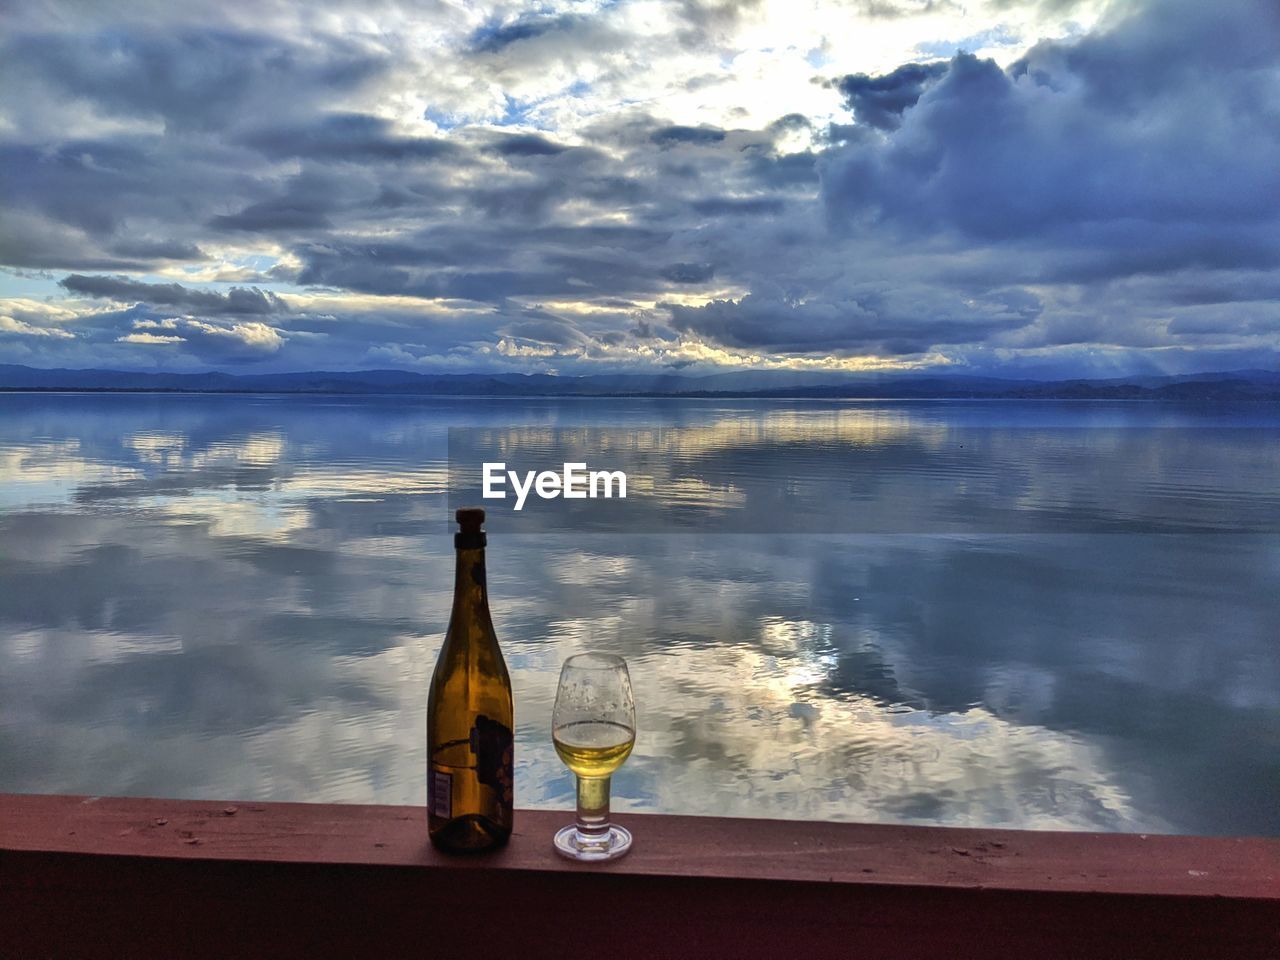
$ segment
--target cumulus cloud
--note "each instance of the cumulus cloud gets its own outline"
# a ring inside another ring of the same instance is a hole
[[[825,209],[836,230],[969,251],[969,266],[952,282],[1014,281],[1054,288],[1054,300],[1087,300],[1093,313],[1086,324],[1066,311],[1046,310],[1041,344],[1061,343],[1068,328],[1103,344],[1174,344],[1186,328],[1173,292],[1187,272],[1216,273],[1219,293],[1243,301],[1250,293],[1226,293],[1251,272],[1267,275],[1280,265],[1280,207],[1258,200],[1280,195],[1280,114],[1266,93],[1280,81],[1280,10],[1261,0],[1235,0],[1221,7],[1171,0],[1142,6],[1109,27],[1071,42],[1043,41],[1007,69],[965,53],[923,72],[912,66],[878,78],[846,77],[840,84],[855,112],[879,131],[830,150],[820,161]],[[1133,277],[1165,277],[1171,293],[1142,307],[1109,294]],[[1253,311],[1222,312],[1219,338],[1249,333]],[[1274,346],[1259,355],[1274,363]],[[891,110],[878,97],[892,93]]]
[[[38,326],[2,313],[0,313],[0,336],[8,335],[13,336],[46,337],[65,339],[70,339],[75,336],[71,332],[55,327]]]
[[[276,352],[285,341],[279,330],[259,321],[244,321],[225,326],[188,318],[180,324],[181,335],[196,353],[207,357],[237,361],[257,359]]]
[[[218,324],[190,317],[170,318],[158,320],[137,320],[133,322],[134,331],[116,338],[119,343],[158,345],[181,344],[194,355],[202,359],[233,363],[250,362],[263,359],[278,351],[285,341],[279,330],[259,321],[248,321],[225,324]]]
[[[23,298],[15,298],[0,302],[0,339],[7,339],[12,343],[18,338],[40,338],[46,341],[63,341],[75,339],[75,333],[66,326],[77,317],[75,311]]]
[[[90,297],[126,301],[139,301],[155,305],[180,306],[206,313],[223,314],[267,314],[283,312],[288,308],[277,294],[259,289],[233,287],[225,293],[194,289],[175,283],[163,284],[134,281],[122,276],[91,276],[72,274],[59,281],[60,285],[69,292]]]
[[[926,88],[948,71],[948,64],[936,62],[924,64],[906,64],[888,74],[874,77],[863,74],[848,75],[838,80],[837,87],[846,99],[857,120],[872,127],[888,130],[898,126],[906,109],[915,105]]]
[[[151,345],[160,344],[181,343],[185,342],[183,337],[175,335],[156,334],[145,331],[123,335],[117,338],[117,342],[131,344],[144,344]]]
[[[921,75],[913,66],[880,78],[848,77],[841,84],[853,107],[888,134],[856,142],[826,158],[822,166],[825,204],[838,221],[870,219],[915,233],[951,229],[981,240],[1031,240],[1109,254],[1147,238],[1159,255],[1147,268],[1173,268],[1203,259],[1207,238],[1234,234],[1268,246],[1267,265],[1278,250],[1275,216],[1259,209],[1257,199],[1280,190],[1280,138],[1276,107],[1262,94],[1274,85],[1280,61],[1280,10],[1265,0],[1233,0],[1231,13],[1184,0],[1170,0],[1103,33],[1071,43],[1042,42],[1007,70],[965,53]],[[904,91],[890,109],[873,98],[883,91]],[[1168,232],[1194,226],[1166,247]]]

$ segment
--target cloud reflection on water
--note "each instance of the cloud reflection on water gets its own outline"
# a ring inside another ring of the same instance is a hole
[[[630,659],[641,711],[638,748],[615,782],[618,808],[694,813],[1068,828],[1280,833],[1274,798],[1280,785],[1280,614],[1272,602],[1280,575],[1275,536],[673,536],[493,536],[494,617],[518,688],[518,803],[527,806],[569,806],[572,782],[551,749],[547,728],[561,659],[591,646],[614,650]],[[676,427],[694,415],[685,405],[387,403],[246,398],[44,398],[0,398],[0,495],[8,505],[0,518],[0,789],[420,804],[426,685],[448,609],[452,578],[442,480],[445,428],[459,422],[625,422]],[[703,405],[695,410],[723,465],[736,436],[767,450],[754,418],[798,422],[817,433],[850,416],[850,437],[882,418],[889,444],[975,416],[970,407],[825,410],[819,415]],[[1144,464],[1153,485],[1178,481],[1158,460]],[[1242,482],[1237,472],[1217,479],[1228,490]]]

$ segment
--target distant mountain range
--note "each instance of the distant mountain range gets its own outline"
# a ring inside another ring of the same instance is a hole
[[[672,374],[627,374],[572,377],[540,374],[424,374],[395,370],[256,374],[136,372],[94,369],[40,369],[17,365],[0,365],[0,391],[51,391],[431,395],[442,396],[651,396],[819,398],[968,398],[1202,400],[1280,400],[1280,371],[1249,370],[1187,375],[1041,381],[939,374],[922,375],[902,374],[836,375],[820,373],[738,372],[695,377]]]

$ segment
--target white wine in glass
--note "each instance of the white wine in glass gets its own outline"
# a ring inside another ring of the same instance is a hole
[[[633,838],[625,828],[609,823],[610,777],[629,757],[635,740],[635,706],[627,665],[622,658],[602,653],[587,653],[567,659],[562,667],[553,714],[553,740],[558,756],[577,777],[577,822],[558,831],[553,839],[556,850],[570,859],[590,861],[612,859],[628,852]]]

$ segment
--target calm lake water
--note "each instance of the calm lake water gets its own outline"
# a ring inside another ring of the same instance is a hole
[[[548,722],[562,659],[592,647],[625,655],[636,685],[640,729],[635,753],[613,782],[617,810],[1040,828],[1280,835],[1280,412],[1273,406],[930,402],[888,403],[674,400],[515,400],[0,394],[0,790],[332,802],[423,803],[426,688],[448,615],[453,573],[446,500],[448,428],[595,427],[661,433],[677,464],[647,495],[729,521],[782,495],[826,517],[829,533],[721,532],[714,522],[581,534],[490,527],[489,573],[494,618],[515,683],[518,806],[571,808],[573,782],[553,753]],[[790,488],[806,475],[823,478],[807,500]]]

